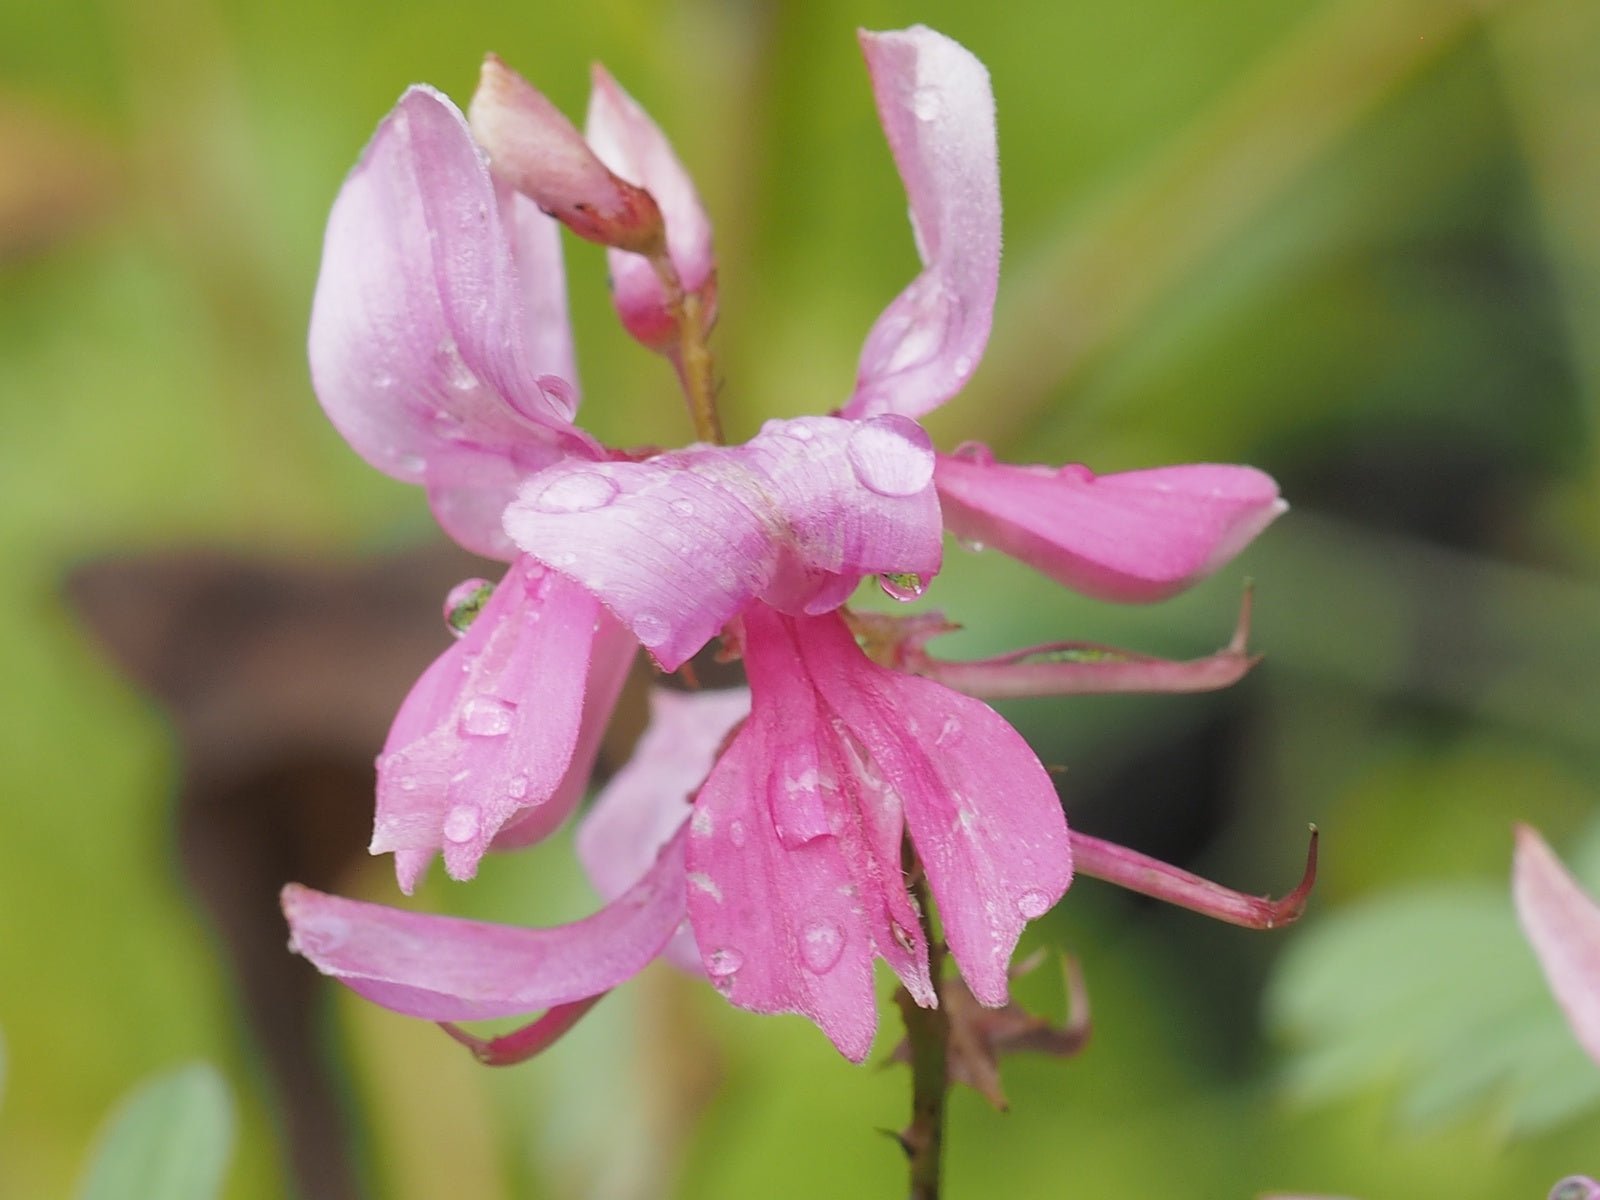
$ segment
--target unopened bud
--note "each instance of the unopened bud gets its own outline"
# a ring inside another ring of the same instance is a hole
[[[610,247],[655,256],[665,250],[665,229],[660,210],[649,192],[618,177],[600,161],[578,130],[546,97],[492,53],[485,58],[478,87],[467,112],[475,139],[488,153],[493,172],[583,238]]]

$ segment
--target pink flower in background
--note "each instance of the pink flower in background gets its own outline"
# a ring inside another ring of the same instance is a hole
[[[943,528],[999,549],[1086,593],[1124,602],[1161,599],[1220,566],[1284,509],[1271,478],[1248,467],[1200,465],[1095,477],[1084,468],[1005,467],[978,445],[940,456],[916,421],[966,385],[987,343],[999,274],[1000,206],[992,94],[984,67],[953,41],[923,28],[861,37],[881,120],[906,190],[923,270],[869,331],[852,393],[836,414],[768,422],[749,442],[638,454],[605,449],[572,423],[578,408],[555,219],[608,246],[618,315],[639,340],[673,358],[694,408],[716,296],[709,227],[693,188],[659,130],[604,72],[597,72],[586,140],[532,88],[491,59],[469,125],[444,96],[413,87],[379,128],[332,210],[310,335],[314,384],[329,416],[368,462],[425,488],[438,521],[464,546],[514,563],[459,642],[426,672],[402,707],[380,761],[374,851],[392,850],[406,891],[439,851],[452,877],[470,878],[487,848],[532,843],[572,812],[636,645],[673,671],[718,635],[744,656],[750,691],[685,697],[658,691],[651,730],[579,828],[579,854],[608,904],[589,919],[557,929],[520,929],[410,913],[289,888],[284,900],[296,948],[323,970],[393,1010],[444,1022],[551,1011],[509,1042],[474,1043],[490,1062],[526,1056],[659,953],[705,973],[732,1002],[754,1011],[805,1013],[852,1059],[866,1056],[876,1025],[872,964],[883,957],[920,1004],[935,1002],[926,934],[901,858],[907,842],[941,912],[951,954],[978,1001],[1006,1004],[1008,963],[1024,924],[1057,902],[1072,878],[1072,846],[1052,783],[1025,741],[981,701],[905,670],[907,654],[864,652],[928,636],[920,624],[859,624],[840,608],[869,574],[902,599],[919,594],[940,567]],[[1046,678],[1025,669],[1027,695],[1086,687],[1087,674],[1064,662]],[[969,691],[1000,694],[1019,672],[990,663]],[[1138,678],[1174,689],[1188,667],[1173,664],[1161,683],[1145,662]],[[696,428],[714,441],[717,422],[700,409]],[[1226,666],[1247,665],[1241,640]]]
[[[1547,980],[1581,1047],[1600,1064],[1600,906],[1580,888],[1536,831],[1525,825],[1517,826],[1513,876],[1513,895],[1521,926],[1535,952]]]

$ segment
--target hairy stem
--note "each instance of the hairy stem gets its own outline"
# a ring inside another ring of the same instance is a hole
[[[899,1137],[909,1159],[910,1200],[937,1200],[940,1190],[945,1102],[948,1085],[947,1052],[949,1029],[945,1007],[921,1008],[903,987],[895,995],[903,1015],[911,1056],[912,1086],[912,1115],[910,1124]],[[921,914],[922,927],[928,943],[930,975],[936,997],[940,995],[944,948],[937,939],[933,925],[931,903],[925,883],[919,876],[910,888]]]
[[[723,435],[716,405],[715,363],[707,341],[710,332],[705,323],[705,308],[700,293],[686,292],[668,255],[664,251],[650,260],[666,294],[667,307],[677,324],[678,340],[670,355],[675,366],[687,401],[697,440],[719,445],[723,443]]]

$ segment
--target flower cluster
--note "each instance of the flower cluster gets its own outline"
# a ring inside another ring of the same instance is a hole
[[[534,930],[411,913],[288,887],[283,898],[297,951],[365,996],[396,1011],[447,1023],[547,1011],[544,1018],[484,1053],[498,1061],[535,1051],[658,954],[704,976],[741,1008],[808,1015],[850,1059],[866,1056],[876,1028],[873,963],[882,957],[919,1005],[938,1002],[922,888],[932,892],[950,954],[978,1003],[1006,1005],[1010,959],[1024,925],[1050,909],[1072,881],[1074,849],[1052,781],[1022,738],[980,696],[1221,686],[1250,665],[1242,644],[1191,665],[1056,646],[978,665],[940,663],[921,648],[941,623],[852,614],[843,605],[868,576],[901,599],[919,595],[940,568],[944,529],[1011,555],[1071,588],[1120,603],[1158,600],[1203,577],[1237,552],[1284,508],[1272,479],[1246,466],[1192,465],[1096,476],[1084,467],[1006,466],[980,445],[940,454],[916,420],[962,390],[989,336],[1000,262],[1000,203],[992,91],[983,65],[953,41],[924,28],[860,36],[881,121],[907,194],[922,270],[868,333],[853,389],[832,414],[769,422],[743,445],[722,445],[706,339],[718,306],[710,226],[690,181],[657,126],[598,70],[584,134],[493,57],[467,117],[435,90],[413,87],[383,122],[336,199],[309,334],[314,386],[330,418],[358,452],[381,471],[423,486],[440,525],[465,547],[511,564],[496,587],[474,580],[452,595],[446,613],[462,635],[414,685],[380,756],[373,852],[391,851],[407,893],[438,854],[452,878],[471,878],[484,852],[536,843],[573,815],[624,678],[639,649],[670,673],[714,640],[743,660],[749,687],[704,693],[655,688],[650,729],[581,822],[577,851],[607,905],[575,925]],[[573,423],[578,404],[559,243],[560,225],[608,247],[614,301],[625,328],[676,366],[700,440],[682,450],[635,452],[605,447]],[[1152,877],[1148,865],[1091,842],[1088,852],[1107,874]]]

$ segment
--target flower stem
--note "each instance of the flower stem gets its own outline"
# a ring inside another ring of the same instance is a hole
[[[676,270],[667,254],[663,252],[649,259],[666,294],[666,304],[677,325],[678,340],[670,355],[678,373],[698,441],[721,445],[723,436],[716,404],[715,365],[707,340],[710,331],[705,324],[705,308],[700,293],[685,291]]]
[[[948,1019],[944,1007],[921,1008],[903,987],[895,995],[903,1015],[910,1050],[913,1091],[911,1123],[899,1138],[909,1160],[910,1200],[939,1200],[945,1104],[948,1083],[947,1051],[949,1035]],[[940,996],[944,948],[934,934],[931,903],[925,883],[919,876],[909,887],[921,913],[922,925],[929,949],[930,976],[936,997]]]

